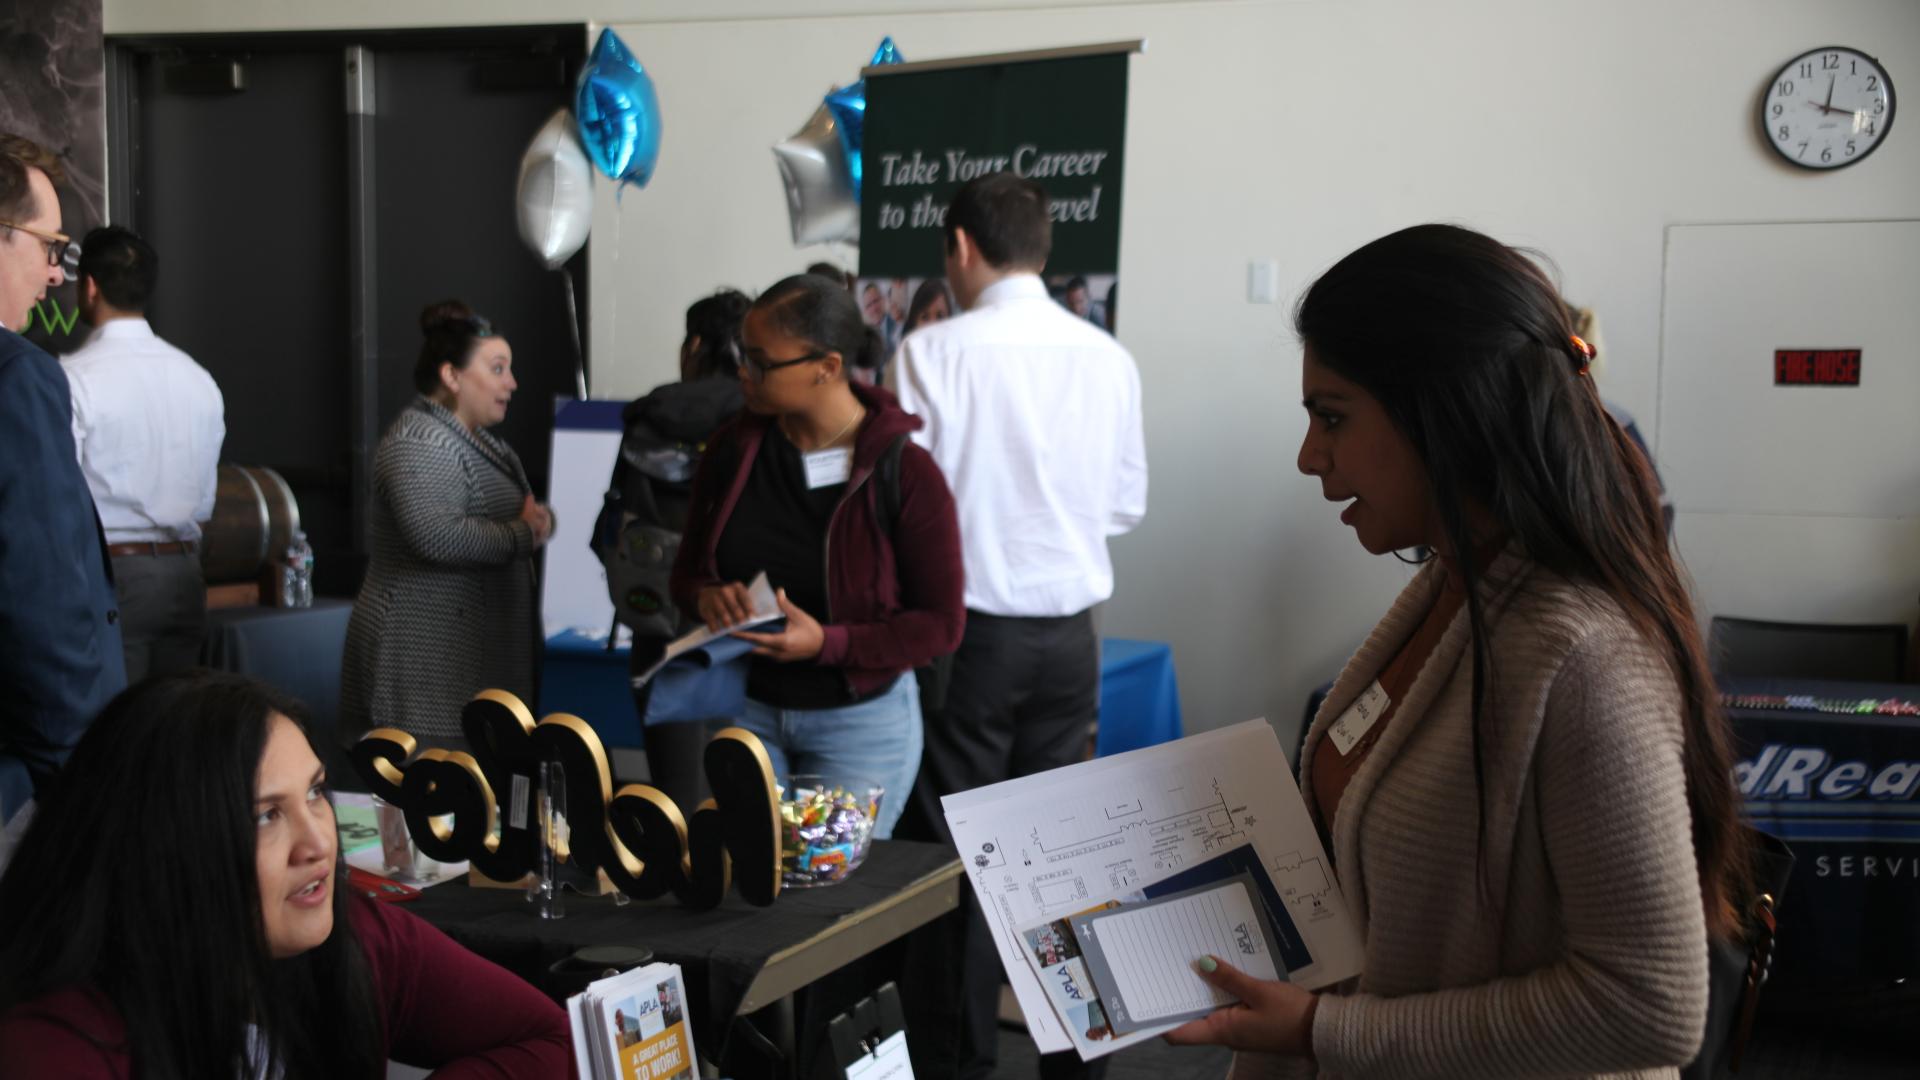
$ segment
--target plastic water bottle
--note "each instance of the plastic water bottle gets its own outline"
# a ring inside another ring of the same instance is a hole
[[[296,531],[286,553],[282,576],[282,607],[311,607],[313,598],[312,577],[314,559],[312,550],[303,531]]]

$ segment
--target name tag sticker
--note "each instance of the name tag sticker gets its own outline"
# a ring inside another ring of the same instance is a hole
[[[802,454],[809,490],[847,482],[851,471],[852,447],[844,447],[815,451]]]
[[[1389,707],[1390,698],[1376,679],[1328,729],[1328,735],[1342,755],[1349,754]]]

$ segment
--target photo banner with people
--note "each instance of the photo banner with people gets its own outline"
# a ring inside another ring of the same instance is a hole
[[[1111,332],[1115,324],[1129,58],[1140,42],[867,68],[866,108],[860,149],[862,161],[858,297],[865,320],[881,333],[889,356],[907,331],[931,318],[958,312],[943,278],[945,210],[954,192],[969,179],[1003,170],[1040,182],[1052,199],[1052,252],[1043,276],[1057,302]]]

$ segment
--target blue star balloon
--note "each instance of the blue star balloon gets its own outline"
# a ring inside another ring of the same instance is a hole
[[[611,179],[644,187],[652,176],[659,154],[661,135],[661,114],[653,83],[641,64],[611,28],[603,29],[575,87],[575,116],[580,139],[594,165]]]
[[[848,86],[837,89],[826,95],[824,103],[834,118],[851,177],[855,199],[859,200],[862,180],[861,152],[866,95],[865,79],[861,79]],[[892,39],[889,35],[883,39],[866,66],[892,65],[904,62]]]

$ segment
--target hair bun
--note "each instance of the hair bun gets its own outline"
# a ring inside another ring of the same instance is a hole
[[[423,334],[430,335],[438,331],[455,327],[465,332],[474,320],[474,311],[465,303],[457,299],[449,299],[426,305],[420,316],[420,324]]]

